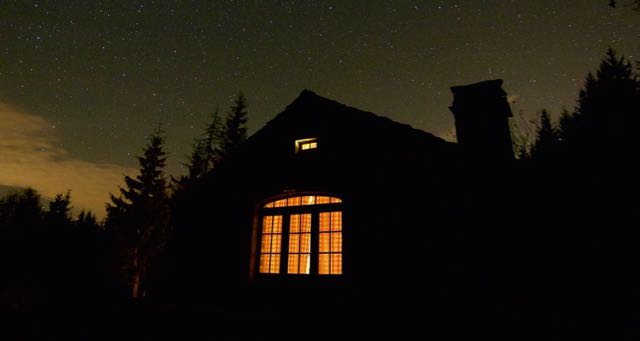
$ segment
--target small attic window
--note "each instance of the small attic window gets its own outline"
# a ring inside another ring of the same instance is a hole
[[[302,152],[318,148],[318,139],[316,138],[306,138],[304,139],[300,139],[295,141],[295,152],[296,154]]]

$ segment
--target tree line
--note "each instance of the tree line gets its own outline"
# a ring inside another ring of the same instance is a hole
[[[201,136],[194,140],[193,149],[186,162],[187,174],[176,179],[165,173],[166,160],[164,131],[155,129],[138,159],[139,175],[124,177],[124,184],[119,193],[111,194],[105,221],[98,221],[93,213],[84,211],[75,217],[71,215],[72,205],[71,192],[61,193],[46,205],[36,190],[28,189],[11,193],[0,199],[0,263],[4,279],[0,284],[0,304],[21,309],[55,301],[82,304],[113,299],[128,301],[153,296],[150,289],[155,278],[162,278],[163,262],[175,234],[172,214],[176,208],[176,198],[186,193],[214,170],[246,140],[248,112],[245,96],[241,92],[225,113],[215,110]],[[589,73],[579,94],[575,108],[571,111],[566,110],[554,121],[546,109],[540,112],[534,140],[529,144],[524,138],[515,139],[520,162],[537,177],[536,183],[553,182],[537,187],[538,191],[549,190],[534,197],[540,199],[570,190],[560,188],[567,184],[555,181],[560,177],[573,177],[577,187],[588,183],[595,192],[602,193],[612,181],[592,182],[594,177],[619,180],[618,186],[629,180],[637,168],[632,162],[639,143],[635,136],[640,110],[640,85],[637,72],[629,61],[609,49],[595,74]],[[622,167],[625,176],[616,176]]]
[[[216,108],[201,137],[196,138],[186,164],[187,174],[176,179],[165,173],[166,160],[164,131],[159,127],[150,135],[141,155],[137,157],[140,173],[134,177],[126,175],[119,193],[110,195],[110,201],[106,205],[107,214],[103,221],[98,221],[92,212],[83,210],[74,218],[71,213],[72,207],[71,192],[59,193],[46,205],[40,195],[32,188],[13,192],[0,199],[0,262],[5,280],[0,283],[0,305],[20,309],[28,309],[36,305],[46,305],[57,296],[67,304],[87,302],[83,297],[123,300],[131,299],[136,300],[146,296],[146,282],[153,262],[162,257],[173,231],[171,226],[172,198],[187,190],[214,168],[228,155],[234,152],[247,137],[247,100],[241,91],[224,116]]]
[[[545,109],[541,110],[538,117],[534,140],[529,145],[526,138],[516,137],[515,149],[520,159],[553,164],[591,160],[626,159],[638,143],[635,134],[638,122],[640,82],[631,62],[624,57],[617,57],[615,50],[609,48],[596,73],[588,73],[584,85],[579,93],[576,105],[572,112],[564,108],[557,121],[552,120],[550,113]]]

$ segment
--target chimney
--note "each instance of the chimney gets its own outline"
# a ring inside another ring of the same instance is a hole
[[[508,119],[512,114],[505,92],[502,88],[502,79],[484,81],[468,85],[451,87],[454,96],[453,105],[449,108],[454,116],[458,144],[473,158],[495,161],[506,161],[514,159],[514,155]]]

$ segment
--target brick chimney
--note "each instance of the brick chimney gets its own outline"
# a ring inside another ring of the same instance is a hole
[[[472,158],[485,159],[495,161],[506,161],[514,159],[514,155],[508,120],[512,113],[506,97],[506,93],[502,88],[502,79],[484,81],[468,85],[451,87],[454,96],[453,105],[449,107],[454,116],[458,143]]]

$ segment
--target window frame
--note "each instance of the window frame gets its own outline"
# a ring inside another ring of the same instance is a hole
[[[299,139],[295,140],[295,154],[311,152],[312,151],[318,150],[319,146],[319,139],[316,137],[313,137],[309,138]],[[311,148],[304,149],[303,146],[306,145],[311,145],[315,143],[315,147]]]
[[[340,278],[345,275],[345,242],[344,231],[345,219],[344,200],[340,197],[335,195],[320,193],[299,193],[294,195],[290,195],[283,197],[275,197],[262,201],[256,212],[257,224],[255,238],[255,249],[252,250],[252,258],[256,265],[252,273],[251,277],[257,276],[263,278],[304,277]],[[319,225],[320,213],[328,213],[330,212],[341,212],[342,220],[342,227],[340,232],[342,233],[342,249],[340,253],[342,257],[340,274],[320,274],[319,271],[320,254],[319,249],[320,227]],[[311,214],[310,253],[310,270],[309,274],[300,273],[294,274],[288,273],[289,257],[289,244],[291,239],[290,224],[291,216],[298,214]],[[282,220],[280,264],[279,273],[261,273],[260,270],[263,223],[265,216],[282,216]],[[278,200],[286,200],[297,197],[302,197],[305,196],[315,196],[314,204],[275,207],[275,204],[270,207],[264,207],[269,204],[274,203]],[[339,199],[342,202],[336,203],[329,203],[317,204],[317,197],[327,197]]]

